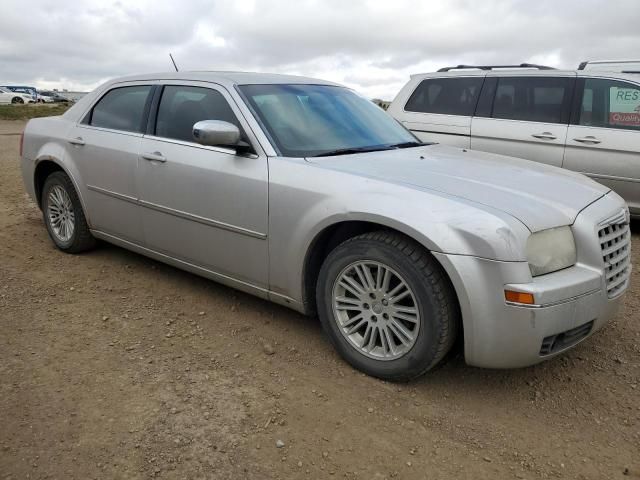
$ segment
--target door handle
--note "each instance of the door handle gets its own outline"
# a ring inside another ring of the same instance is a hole
[[[532,134],[532,137],[540,139],[551,140],[556,140],[557,138],[558,137],[549,132],[541,132],[543,133],[536,134]]]
[[[83,137],[75,137],[77,138],[72,138],[67,141],[72,145],[81,146],[85,145],[85,141],[81,138]]]
[[[601,143],[601,140],[598,140],[596,137],[592,136],[587,136],[579,138],[574,138],[574,141],[582,143],[591,144],[597,144]]]
[[[163,156],[160,152],[156,151],[157,152],[150,152],[144,153],[141,155],[143,159],[150,161],[153,161],[163,163],[167,161],[166,157]]]

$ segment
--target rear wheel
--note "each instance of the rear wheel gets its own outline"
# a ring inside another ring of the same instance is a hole
[[[49,235],[55,244],[60,250],[70,253],[77,253],[91,249],[95,246],[96,240],[91,234],[79,199],[72,182],[64,172],[54,172],[45,181],[42,193],[42,208],[44,219]]]
[[[23,98],[19,97],[13,97],[11,101],[12,104],[23,104],[24,102]]]
[[[317,299],[320,320],[325,331],[342,357],[354,367],[366,373],[386,380],[403,381],[419,376],[435,366],[449,351],[455,340],[459,318],[457,304],[452,288],[441,267],[422,246],[399,234],[382,231],[364,234],[346,241],[331,252],[322,266],[318,282]]]

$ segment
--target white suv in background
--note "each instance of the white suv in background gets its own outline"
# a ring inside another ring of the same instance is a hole
[[[391,104],[387,111],[422,140],[523,158],[584,173],[614,190],[626,200],[633,216],[640,217],[640,74],[595,70],[562,71],[540,65],[523,64],[514,66],[467,66],[447,67],[433,73],[413,75]]]

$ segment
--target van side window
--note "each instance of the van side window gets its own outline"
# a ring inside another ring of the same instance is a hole
[[[145,108],[152,86],[131,86],[115,88],[106,93],[93,108],[88,123],[93,126],[131,132],[142,133],[144,130],[143,122],[145,115]]]
[[[475,109],[479,92],[483,82],[483,77],[462,77],[460,78],[435,78],[422,81],[406,103],[405,110],[412,112],[472,116]]]
[[[194,124],[203,120],[221,120],[234,124],[242,131],[237,118],[223,95],[217,91],[209,88],[185,86],[165,86],[163,91],[158,110],[157,117],[155,135],[161,137],[185,141],[194,142],[192,132]]]
[[[605,79],[585,79],[578,125],[606,128],[640,130],[640,86],[624,82]]]
[[[498,82],[493,103],[491,118],[526,121],[550,123],[569,123],[569,108],[575,79],[558,77],[500,77]]]

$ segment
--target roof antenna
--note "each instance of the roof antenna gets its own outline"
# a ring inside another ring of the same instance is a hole
[[[175,61],[171,53],[169,53],[169,55],[170,57],[176,72],[178,72],[179,71]]]

